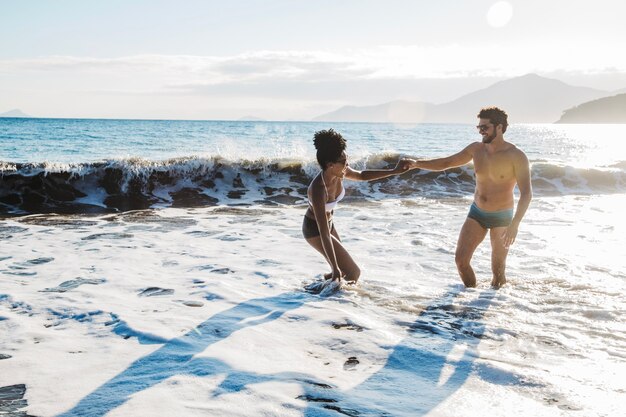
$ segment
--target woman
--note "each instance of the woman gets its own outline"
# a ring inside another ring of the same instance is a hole
[[[331,129],[316,132],[314,136],[314,143],[317,150],[317,160],[322,170],[312,181],[308,188],[309,206],[305,215],[302,228],[303,234],[308,243],[323,255],[331,267],[332,271],[324,277],[333,280],[343,278],[348,282],[355,283],[360,275],[360,269],[342,244],[333,222],[333,212],[339,201],[345,196],[345,190],[343,186],[343,179],[363,181],[375,180],[404,172],[409,168],[410,160],[400,160],[393,170],[371,170],[357,171],[349,167],[347,161],[346,142],[340,134]]]

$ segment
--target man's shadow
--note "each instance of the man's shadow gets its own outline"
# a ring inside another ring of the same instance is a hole
[[[309,402],[304,416],[408,416],[415,417],[425,415],[456,392],[476,369],[474,362],[477,356],[475,351],[485,331],[484,316],[496,295],[495,291],[486,291],[464,306],[454,302],[459,293],[464,291],[460,285],[451,288],[422,311],[413,323],[398,323],[408,328],[408,335],[397,346],[389,347],[392,351],[383,367],[353,389],[343,392],[311,386],[304,398]]]

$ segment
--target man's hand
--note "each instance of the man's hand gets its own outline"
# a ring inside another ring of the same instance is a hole
[[[505,230],[502,236],[502,242],[504,247],[508,249],[514,242],[516,238],[518,231],[519,224],[511,223]]]
[[[413,169],[418,168],[418,160],[412,159],[406,159],[408,160],[410,164],[410,168],[408,169]]]

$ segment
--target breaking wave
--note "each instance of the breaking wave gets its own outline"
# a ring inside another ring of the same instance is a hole
[[[320,169],[315,161],[282,159],[234,160],[217,156],[208,158],[189,157],[158,161],[127,159],[84,164],[27,164],[0,162],[0,214],[65,213],[101,213],[163,207],[192,207],[218,205],[256,204],[269,205],[296,205],[305,203],[307,186]],[[471,165],[439,172],[416,170],[395,177],[369,182],[345,181],[348,201],[373,199],[422,197],[429,198],[441,198],[471,195],[474,189],[474,174]],[[626,163],[595,169],[587,169],[536,162],[531,165],[534,195],[601,194],[626,192]],[[373,155],[350,163],[355,169],[376,168],[392,168],[400,155],[388,153]]]

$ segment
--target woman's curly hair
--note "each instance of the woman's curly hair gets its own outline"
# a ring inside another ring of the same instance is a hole
[[[346,147],[346,140],[339,133],[332,129],[316,131],[314,137],[314,144],[317,151],[316,155],[318,163],[322,169],[326,169],[327,163],[333,163],[339,160]]]

